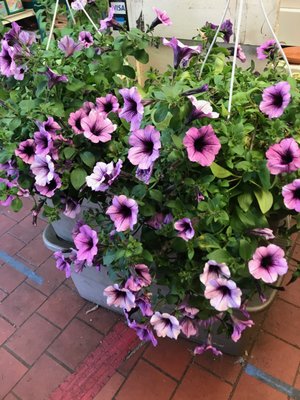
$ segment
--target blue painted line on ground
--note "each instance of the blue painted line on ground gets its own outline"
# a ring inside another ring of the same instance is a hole
[[[5,252],[4,251],[0,251],[0,259],[2,259],[5,263],[21,273],[26,276],[31,280],[38,284],[42,285],[44,281],[42,277],[38,275],[33,271],[21,262],[15,259]],[[0,281],[1,279],[1,270],[0,272]]]
[[[256,378],[261,381],[267,384],[277,390],[287,395],[293,399],[298,400],[300,400],[300,391],[296,389],[290,385],[285,383],[278,379],[266,373],[253,365],[249,364],[247,364],[244,370],[249,375]]]

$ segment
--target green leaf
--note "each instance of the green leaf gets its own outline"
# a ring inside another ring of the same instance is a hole
[[[154,114],[154,118],[155,122],[159,123],[163,121],[164,121],[167,116],[169,110],[168,108],[168,104],[166,103],[160,103],[158,107],[156,109]]]
[[[212,163],[210,166],[210,168],[214,176],[218,178],[225,178],[233,175],[232,174],[232,173],[226,169],[222,167],[215,163]]]
[[[223,249],[218,249],[208,254],[208,256],[207,256],[209,260],[213,260],[217,262],[226,262],[230,261],[231,257],[229,253],[225,250]]]
[[[38,104],[38,100],[36,99],[34,100],[24,100],[20,101],[19,106],[21,110],[21,114],[24,115],[25,115],[34,109]]]
[[[150,193],[150,197],[154,200],[159,201],[157,202],[162,202],[163,196],[161,192],[161,191],[153,189],[148,193]]]
[[[85,152],[80,153],[80,157],[83,162],[83,163],[92,168],[95,164],[96,160],[94,154],[88,151],[83,151]]]
[[[72,158],[72,156],[76,153],[76,149],[72,147],[66,147],[63,151],[63,153],[65,157],[67,160]]]
[[[72,83],[67,84],[66,87],[69,91],[74,92],[76,92],[84,87],[86,84],[85,82],[75,79],[72,82]]]
[[[225,65],[225,55],[220,53],[218,54],[216,54],[215,59],[214,67],[214,71],[215,75],[216,75],[220,74],[223,70]]]
[[[249,209],[253,201],[252,195],[249,193],[244,193],[238,196],[238,201],[239,205],[244,212],[247,212]]]
[[[142,255],[143,259],[149,262],[152,262],[153,261],[153,257],[152,255],[148,250],[144,249]]]
[[[20,211],[23,206],[23,205],[22,201],[18,198],[16,198],[12,201],[11,205],[11,209],[15,212],[16,212]]]
[[[123,75],[124,75],[131,79],[135,79],[136,75],[135,70],[131,67],[126,65],[124,66],[123,67],[123,72],[122,70]]]
[[[271,192],[266,190],[261,190],[259,191],[255,191],[254,193],[258,202],[260,208],[262,213],[264,214],[268,212],[271,208],[273,204],[273,196]]]
[[[242,259],[246,261],[250,259],[256,246],[256,243],[253,243],[253,244],[244,239],[242,239],[240,240],[239,253]]]
[[[77,190],[81,188],[85,182],[85,179],[87,175],[86,171],[82,168],[77,168],[72,171],[70,176],[71,182],[74,188]]]
[[[266,190],[270,189],[271,185],[270,180],[270,173],[267,167],[266,166],[266,162],[265,160],[261,162],[260,168],[258,174],[262,185],[265,190]]]
[[[171,136],[172,140],[177,148],[180,149],[183,147],[182,138],[176,135],[173,135]]]
[[[147,52],[143,49],[135,50],[133,54],[137,61],[142,62],[140,63],[147,64],[149,61],[149,56]]]

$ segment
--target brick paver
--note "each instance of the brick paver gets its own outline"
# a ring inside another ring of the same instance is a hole
[[[187,367],[190,363],[192,356],[190,349],[191,347],[190,343],[184,340],[179,339],[176,341],[170,339],[160,340],[158,346],[154,347],[150,345],[144,354],[144,358],[167,373],[174,378],[180,380],[182,377]]]
[[[30,201],[25,198],[25,207],[16,214],[0,206],[0,249],[24,264],[44,279],[44,284],[38,285],[0,259],[0,400],[49,400],[56,389],[60,393],[60,388],[82,384],[81,371],[85,371],[84,387],[90,387],[88,397],[83,398],[83,391],[71,390],[72,400],[77,400],[73,393],[78,393],[78,400],[210,400],[287,400],[288,396],[268,384],[248,375],[242,367],[249,363],[285,384],[300,390],[300,345],[299,338],[300,324],[300,280],[290,285],[285,292],[279,292],[277,298],[268,312],[255,316],[257,331],[252,335],[255,340],[254,346],[247,346],[247,352],[240,357],[224,356],[216,359],[209,353],[193,358],[192,351],[194,344],[182,339],[178,341],[160,340],[159,346],[155,348],[148,344],[142,346],[131,340],[132,346],[139,346],[125,360],[126,349],[122,349],[122,355],[113,352],[113,359],[106,352],[115,348],[120,339],[113,335],[121,317],[101,307],[87,314],[94,305],[80,298],[71,279],[66,281],[63,273],[56,270],[51,254],[42,244],[41,234],[47,222],[39,220],[38,227],[31,226]],[[88,382],[90,369],[96,361],[105,367],[92,373],[95,380],[93,389]],[[293,258],[300,260],[300,235],[294,236]],[[111,334],[114,338],[112,344],[105,341]],[[285,284],[290,280],[290,273],[284,279]],[[296,260],[290,264],[295,268]]]
[[[176,381],[170,378],[151,365],[141,359],[135,367],[116,396],[116,400],[169,400],[176,387]]]
[[[275,400],[288,400],[288,396],[261,382],[253,377],[249,376],[250,375],[243,374],[238,384],[233,397],[232,396],[232,400]]]
[[[69,368],[74,370],[82,360],[100,344],[104,336],[78,319],[74,319],[63,332],[54,342],[50,347],[48,351],[57,359]]]
[[[75,316],[83,306],[86,302],[78,296],[78,294],[73,291],[66,286],[62,285],[53,293],[38,311],[39,313],[53,323],[63,329]]]
[[[14,393],[22,400],[48,400],[51,393],[69,374],[69,372],[54,360],[47,355],[44,354],[13,389]]]
[[[27,368],[3,348],[0,348],[0,372],[1,370],[0,379],[0,399],[4,398],[15,385],[23,376],[27,372]]]
[[[25,283],[23,283],[15,289],[0,305],[0,314],[19,327],[44,301],[45,301],[46,297],[38,291]]]
[[[5,346],[8,348],[28,364],[32,365],[40,356],[52,342],[60,332],[60,330],[40,316],[36,314],[34,314],[10,337]]]

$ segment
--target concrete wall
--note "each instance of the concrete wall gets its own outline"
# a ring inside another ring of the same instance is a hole
[[[129,16],[129,23],[131,27],[135,27],[137,20],[142,12],[146,23],[150,24],[154,17],[154,13],[152,9],[155,6],[161,9],[166,10],[173,22],[173,26],[167,27],[161,25],[156,28],[155,33],[160,36],[165,36],[170,37],[175,36],[181,39],[190,39],[197,33],[197,29],[204,25],[208,21],[217,24],[221,18],[222,12],[227,0],[131,0],[127,0],[127,4]],[[270,38],[271,34],[262,14],[259,0],[245,0],[245,5],[240,42],[243,43],[255,45],[261,44],[264,40]],[[280,4],[280,0],[263,0],[267,12],[273,28],[277,29]],[[227,15],[234,23],[238,0],[231,0],[230,7]]]

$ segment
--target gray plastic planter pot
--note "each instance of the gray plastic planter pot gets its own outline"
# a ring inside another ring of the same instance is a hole
[[[268,295],[269,300],[265,303],[261,304],[258,299],[254,299],[248,309],[251,314],[251,318],[256,324],[250,329],[246,329],[243,334],[241,339],[235,343],[223,334],[217,335],[218,326],[215,326],[213,334],[213,344],[224,353],[236,356],[241,356],[250,352],[253,343],[261,327],[264,318],[264,312],[270,305],[273,301],[276,294],[276,290],[272,289]],[[71,277],[80,296],[85,299],[119,314],[123,314],[123,311],[119,308],[107,305],[106,298],[103,294],[104,289],[108,286],[113,284],[108,275],[105,267],[99,271],[94,268],[86,267],[80,274],[72,270]],[[63,240],[58,238],[52,226],[48,224],[43,233],[43,240],[46,247],[52,251],[67,251],[74,246],[72,242]],[[191,341],[199,344],[204,342],[206,338],[206,333],[203,329],[203,333],[196,337],[190,337]],[[167,288],[160,287],[159,289],[167,293]],[[282,283],[278,280],[277,285]],[[163,310],[167,312],[172,310]],[[158,290],[158,287],[153,290]]]

